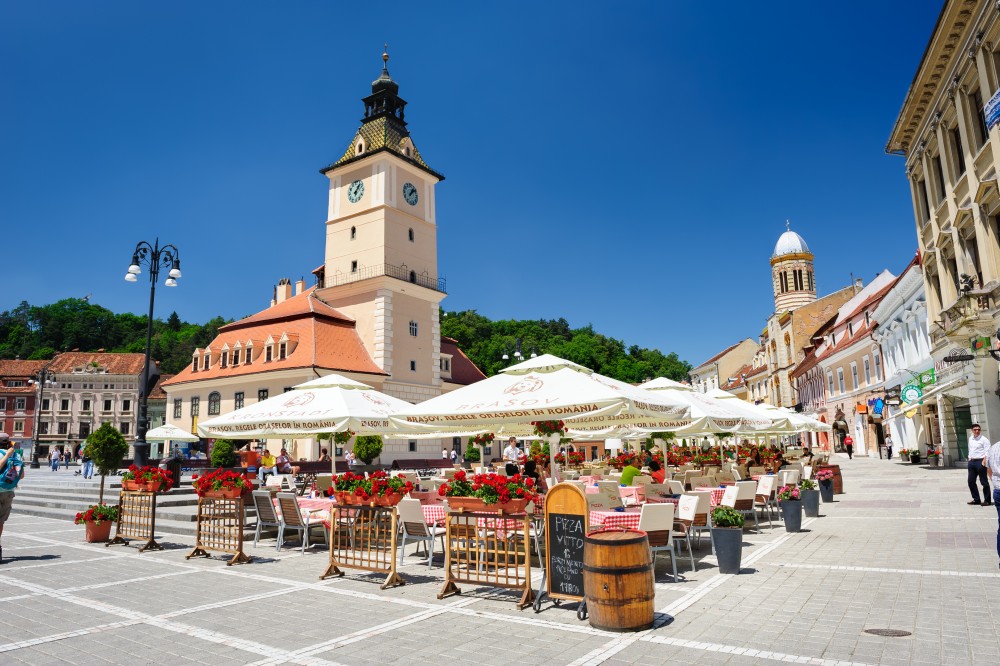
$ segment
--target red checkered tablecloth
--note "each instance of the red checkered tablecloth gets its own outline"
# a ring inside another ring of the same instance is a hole
[[[590,524],[591,528],[602,527],[625,527],[637,529],[639,524],[640,514],[640,510],[628,510],[620,512],[611,510],[613,511],[590,511]]]
[[[445,504],[427,504],[421,506],[425,520],[428,525],[436,525],[443,526],[445,521]]]
[[[718,506],[722,500],[725,492],[725,488],[711,487],[696,487],[695,491],[711,492],[711,506]]]

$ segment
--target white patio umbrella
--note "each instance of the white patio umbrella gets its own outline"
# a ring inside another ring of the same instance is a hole
[[[494,376],[401,410],[390,418],[401,428],[489,429],[502,434],[522,434],[528,431],[532,421],[564,420],[568,427],[609,428],[632,423],[686,421],[689,409],[686,404],[666,395],[659,395],[601,375],[570,361],[546,354],[507,368]],[[559,438],[551,437],[549,441],[553,478],[558,481],[558,468],[554,460]]]
[[[399,429],[388,419],[389,415],[404,408],[411,407],[410,403],[378,391],[367,385],[337,374],[330,374],[296,385],[293,390],[200,423],[198,427],[200,433],[207,437],[234,437],[243,438],[294,437],[340,432],[350,430],[358,434],[390,435]],[[331,468],[335,471],[336,447]],[[410,437],[415,435],[399,433],[398,437]],[[431,437],[427,432],[414,436]]]
[[[156,428],[147,431],[145,438],[146,441],[169,441],[174,442],[178,441],[189,442],[196,442],[200,440],[198,436],[188,432],[172,424],[165,424]]]

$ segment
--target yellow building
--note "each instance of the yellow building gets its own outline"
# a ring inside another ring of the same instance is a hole
[[[223,327],[209,346],[195,351],[191,365],[163,386],[168,394],[168,421],[194,433],[198,422],[279,393],[319,375],[338,372],[407,401],[419,402],[485,377],[450,339],[440,337],[439,304],[446,296],[444,280],[437,273],[435,186],[444,178],[427,165],[410,136],[405,119],[405,104],[387,70],[388,54],[383,54],[384,68],[364,101],[363,123],[338,159],[321,171],[330,180],[325,239],[325,264],[313,271],[318,283],[313,287],[283,279],[275,289],[270,309]],[[438,457],[441,441],[387,441],[382,459]],[[314,438],[286,442],[295,457],[315,457],[319,448]],[[462,443],[448,439],[448,449]]]
[[[948,1],[944,4],[887,143],[886,152],[904,156],[911,193],[924,280],[935,379],[934,386],[925,386],[920,399],[925,418],[938,431],[945,464],[967,458],[966,442],[971,422],[978,421],[991,441],[1000,438],[1000,408],[997,363],[985,350],[995,344],[1000,315],[1000,194],[997,183],[1000,178],[1000,133],[989,111],[1000,103],[1000,10],[995,2]]]

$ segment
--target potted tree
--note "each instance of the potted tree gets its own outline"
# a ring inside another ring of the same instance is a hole
[[[98,504],[92,505],[85,511],[77,514],[75,522],[86,526],[88,542],[107,541],[110,535],[111,524],[118,518],[118,508],[117,503],[111,506],[104,504],[103,499],[106,475],[118,470],[128,450],[128,445],[120,433],[109,422],[105,422],[95,431],[89,435],[85,443],[83,455],[93,461],[101,476],[101,480]]]
[[[799,532],[801,528],[802,516],[802,504],[800,492],[798,486],[786,485],[780,488],[777,495],[781,507],[783,519],[785,524],[786,532]]]
[[[216,439],[213,444],[210,457],[210,463],[212,467],[221,468],[234,468],[237,464],[237,456],[234,450],[233,442],[227,439]]]
[[[383,449],[383,443],[381,437],[377,435],[362,435],[355,438],[354,452],[355,456],[363,462],[369,468],[380,455]],[[367,472],[373,470],[363,470]]]
[[[723,574],[738,574],[741,564],[744,517],[740,512],[730,507],[718,506],[711,512],[711,535],[712,541],[719,566],[719,572]]]
[[[815,481],[808,479],[804,479],[798,484],[804,512],[807,517],[819,517],[819,512],[820,492]]]

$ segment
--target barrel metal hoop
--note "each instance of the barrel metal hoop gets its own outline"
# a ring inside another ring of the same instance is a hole
[[[614,575],[619,575],[631,573],[648,572],[653,563],[647,563],[643,565],[638,565],[614,567],[601,567],[584,564],[581,571],[590,573]]]

